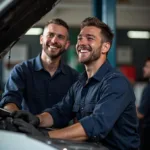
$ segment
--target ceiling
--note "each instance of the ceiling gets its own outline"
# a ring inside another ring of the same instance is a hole
[[[117,0],[116,9],[116,24],[118,28],[143,28],[145,29],[150,28],[150,16],[149,18],[150,10],[150,0]],[[60,0],[60,1],[53,9],[53,10],[46,15],[39,21],[34,25],[40,26],[38,25],[43,25],[49,20],[52,18],[57,17],[59,17],[63,19],[68,22],[69,25],[74,26],[78,26],[83,19],[89,16],[92,16],[93,14],[93,0]]]

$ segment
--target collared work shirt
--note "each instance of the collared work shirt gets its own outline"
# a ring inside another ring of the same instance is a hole
[[[44,109],[52,107],[53,105],[62,100],[63,97],[71,86],[78,78],[79,73],[65,64],[61,62],[61,63],[58,69],[52,77],[51,76],[48,72],[44,70],[40,57],[40,55],[37,56],[37,57],[26,61],[20,64],[16,65],[12,71],[8,80],[5,86],[5,90],[2,96],[2,101],[1,99],[0,105],[2,108],[5,104],[10,103],[15,103],[19,108],[24,110],[28,109],[31,113],[36,114],[41,113]]]
[[[70,89],[67,94],[60,103],[54,106],[53,108],[45,110],[45,112],[49,112],[52,116],[54,121],[54,127],[62,127],[67,125],[68,121],[75,117],[76,117],[83,127],[87,135],[91,141],[97,142],[101,142],[111,150],[131,150],[138,149],[139,145],[138,122],[137,121],[135,105],[135,96],[132,87],[127,79],[119,72],[112,68],[107,60],[99,69],[93,77],[89,79],[88,83],[86,85],[87,76],[85,72],[81,77]]]

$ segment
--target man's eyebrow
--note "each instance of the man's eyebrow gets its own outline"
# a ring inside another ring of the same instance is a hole
[[[57,36],[61,36],[65,37],[65,35],[53,32],[49,32],[46,34],[56,34]]]
[[[91,34],[87,34],[85,35],[79,34],[78,37],[86,36],[87,37],[95,37],[95,36]]]
[[[49,32],[45,33],[45,35],[54,34],[56,33],[53,32]]]
[[[86,34],[87,37],[91,36],[89,37],[96,37],[94,35],[90,34]]]

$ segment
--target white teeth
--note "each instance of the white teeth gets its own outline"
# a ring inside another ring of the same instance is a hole
[[[80,52],[83,53],[85,53],[89,51],[87,50],[82,50],[81,48]]]
[[[56,48],[58,47],[50,46],[50,48]]]

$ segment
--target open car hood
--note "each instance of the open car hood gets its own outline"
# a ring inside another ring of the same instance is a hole
[[[55,6],[60,0],[1,0],[0,3],[0,42],[0,58],[1,58],[8,52],[15,41],[18,41],[19,37],[25,33],[32,25],[38,21]]]
[[[0,130],[0,142],[1,140],[0,149],[3,150],[10,150],[14,149],[29,150],[31,149],[36,150],[104,150],[104,149],[100,144],[96,143],[81,142],[75,141],[66,140],[58,139],[52,139],[44,137],[30,136],[24,135],[26,134],[21,134],[16,132],[12,132],[3,130]],[[105,150],[107,150],[106,148]]]

